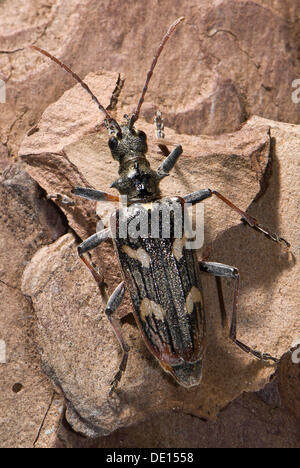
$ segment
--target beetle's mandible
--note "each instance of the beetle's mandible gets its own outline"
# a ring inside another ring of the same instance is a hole
[[[119,236],[120,223],[127,225],[136,219],[145,219],[146,224],[151,224],[151,219],[158,211],[175,207],[183,216],[186,203],[196,204],[214,195],[239,214],[249,226],[261,232],[271,240],[289,247],[289,243],[277,235],[264,228],[253,218],[241,210],[216,190],[207,188],[179,197],[161,198],[159,187],[160,182],[172,169],[182,153],[182,147],[177,145],[171,153],[165,144],[159,144],[166,158],[157,170],[153,170],[146,158],[147,148],[147,138],[145,133],[135,128],[153,70],[167,40],[184,18],[180,17],[171,25],[158,48],[148,73],[142,93],[136,108],[130,116],[125,116],[125,123],[119,124],[101,104],[84,81],[64,64],[52,55],[36,46],[32,47],[50,58],[74,77],[90,95],[105,116],[105,122],[109,135],[108,144],[113,158],[119,162],[119,177],[110,185],[118,190],[121,195],[126,195],[128,204],[115,212],[111,219],[111,227],[96,233],[80,244],[78,250],[80,257],[89,268],[101,288],[102,278],[84,255],[112,236],[122,270],[124,281],[115,290],[107,302],[106,313],[112,325],[123,351],[123,357],[118,371],[112,383],[110,394],[115,390],[126,367],[129,348],[122,335],[120,322],[114,314],[121,302],[126,288],[131,296],[134,317],[149,350],[157,358],[163,369],[172,375],[178,383],[186,387],[194,386],[200,384],[202,373],[202,364],[205,351],[205,318],[200,281],[200,271],[215,275],[220,299],[222,297],[221,276],[234,279],[234,293],[233,308],[230,331],[230,337],[240,348],[260,359],[278,361],[267,353],[261,353],[240,342],[236,337],[237,302],[239,286],[239,274],[237,268],[214,262],[198,261],[195,250],[186,248],[183,221],[180,223],[181,237],[176,234],[176,218],[171,216],[169,236],[164,236],[162,222],[157,236],[147,235],[147,237]],[[89,188],[76,187],[74,191],[76,195],[98,201],[119,201],[119,196]],[[159,112],[156,119],[157,135],[163,138],[163,125]],[[226,322],[226,312],[220,300],[222,321],[224,327]]]

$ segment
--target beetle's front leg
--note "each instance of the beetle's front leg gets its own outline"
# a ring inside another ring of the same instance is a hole
[[[183,150],[181,145],[177,145],[171,153],[170,153],[159,167],[157,171],[158,177],[162,178],[166,176],[170,174],[169,173],[175,165]]]
[[[129,347],[122,336],[120,320],[114,316],[114,314],[121,303],[125,292],[124,282],[121,282],[112,294],[109,299],[106,307],[105,312],[113,328],[117,338],[121,346],[123,353],[123,357],[120,364],[119,369],[111,383],[111,389],[109,394],[111,395],[117,387],[126,368],[128,357]]]
[[[220,277],[226,277],[234,279],[235,283],[232,316],[229,337],[232,341],[244,351],[251,354],[261,360],[272,360],[278,364],[279,360],[267,353],[262,353],[253,349],[236,339],[237,327],[237,302],[239,291],[239,273],[237,268],[230,266],[214,262],[199,262],[200,271],[214,275],[216,277],[216,281],[220,305],[220,308],[223,328],[227,328],[227,318],[223,296]]]
[[[286,240],[279,236],[275,233],[271,233],[270,231],[259,224],[256,219],[252,217],[248,214],[240,209],[230,201],[217,191],[209,189],[205,189],[186,195],[184,198],[185,202],[193,204],[199,203],[207,198],[209,198],[213,195],[217,196],[221,200],[228,206],[232,209],[242,217],[243,222],[247,223],[250,227],[255,229],[263,233],[266,237],[275,242],[285,245],[286,249],[290,247],[290,244]]]

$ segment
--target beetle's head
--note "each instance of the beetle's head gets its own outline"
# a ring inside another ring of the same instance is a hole
[[[130,121],[128,117],[129,116],[125,116],[127,122],[124,124],[117,127],[106,122],[110,137],[108,143],[113,158],[119,161],[121,165],[124,159],[124,158],[130,155],[139,154],[144,154],[148,151],[147,144],[147,136],[143,131],[137,130],[136,131],[134,127],[130,127]]]
[[[108,128],[110,136],[108,143],[113,158],[118,161],[120,165],[119,170],[119,178],[110,186],[117,189],[121,195],[127,195],[129,201],[133,202],[138,201],[150,201],[156,198],[159,194],[159,177],[156,172],[151,169],[150,165],[145,156],[147,149],[147,136],[143,131],[135,129],[131,123],[130,119],[126,116],[127,122],[119,127],[109,126]]]

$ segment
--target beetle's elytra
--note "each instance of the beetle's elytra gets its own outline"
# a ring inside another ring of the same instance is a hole
[[[184,242],[184,229],[182,225],[182,237],[175,237],[173,220],[171,217],[169,237],[163,237],[161,224],[158,239],[152,236],[133,238],[128,236],[124,239],[114,235],[114,240],[127,287],[130,292],[135,319],[149,349],[159,361],[165,370],[171,373],[181,385],[192,386],[199,383],[201,376],[202,360],[205,347],[205,321],[201,291],[198,264],[196,250],[185,249]],[[150,233],[151,222],[155,217],[155,210],[165,212],[176,204],[181,211],[182,222],[184,217],[183,208],[184,200],[176,197],[162,199],[152,203],[139,203],[120,210],[114,215],[117,219],[116,226],[118,231],[120,218],[124,217],[126,222],[136,219],[148,219]]]
[[[205,272],[216,276],[219,297],[222,297],[220,277],[224,276],[234,279],[234,296],[232,318],[229,336],[240,348],[260,359],[278,361],[267,353],[261,353],[240,342],[236,337],[237,299],[239,286],[239,274],[236,268],[219,263],[203,261],[198,262],[195,250],[187,248],[182,221],[186,203],[196,204],[214,195],[239,214],[249,226],[261,232],[271,240],[289,247],[289,243],[277,235],[262,227],[258,222],[214,189],[203,189],[181,197],[161,198],[159,187],[161,180],[168,175],[182,153],[182,147],[177,145],[171,153],[161,141],[159,146],[166,157],[157,170],[153,170],[146,158],[147,148],[147,135],[135,127],[155,65],[164,46],[170,36],[184,18],[179,18],[169,28],[157,50],[152,63],[138,104],[131,116],[125,116],[125,123],[119,124],[100,103],[84,81],[64,64],[47,52],[35,46],[32,47],[50,58],[74,77],[91,96],[105,116],[105,122],[109,135],[108,144],[113,158],[119,162],[119,177],[110,185],[127,197],[127,205],[118,210],[112,215],[110,227],[95,234],[79,245],[78,250],[80,257],[89,268],[101,288],[102,284],[100,276],[84,255],[112,236],[123,274],[124,280],[115,290],[107,302],[106,313],[112,325],[123,351],[123,358],[118,371],[111,385],[111,393],[117,386],[126,367],[129,348],[123,337],[120,323],[114,314],[121,302],[126,288],[131,297],[135,319],[148,348],[158,360],[165,371],[169,372],[182,386],[189,387],[200,384],[202,374],[202,363],[205,351],[205,318],[200,280],[200,272]],[[175,216],[170,216],[169,236],[165,236],[162,221],[160,222],[157,235],[143,235],[134,236],[127,232],[125,236],[120,236],[120,224],[127,226],[136,220],[144,219],[144,223],[150,227],[151,221],[157,210],[170,208],[176,206],[182,215],[179,223]],[[120,197],[90,188],[75,187],[74,194],[91,200],[104,201],[119,201]],[[157,113],[156,123],[157,135],[163,137],[163,126],[160,113]],[[220,305],[223,326],[226,321],[224,306]],[[180,223],[181,236],[174,234]]]

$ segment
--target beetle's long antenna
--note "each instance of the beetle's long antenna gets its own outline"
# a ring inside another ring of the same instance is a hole
[[[93,94],[88,85],[74,72],[66,65],[63,63],[58,59],[57,58],[46,51],[32,44],[31,48],[36,50],[42,54],[46,56],[56,63],[67,72],[72,75],[74,79],[78,81],[85,90],[89,93],[92,98],[93,101],[97,104],[99,109],[105,114],[106,118],[112,125],[116,127],[119,132],[121,132],[121,129],[118,123],[112,117],[102,104],[98,101],[97,97]]]
[[[147,74],[146,80],[137,106],[131,117],[129,127],[131,129],[133,125],[138,119],[141,107],[143,103],[145,95],[147,91],[150,80],[159,57],[163,49],[165,44],[171,35],[175,30],[180,23],[184,20],[184,17],[180,17],[170,26],[167,32],[164,36],[162,40],[153,59],[151,66]]]

